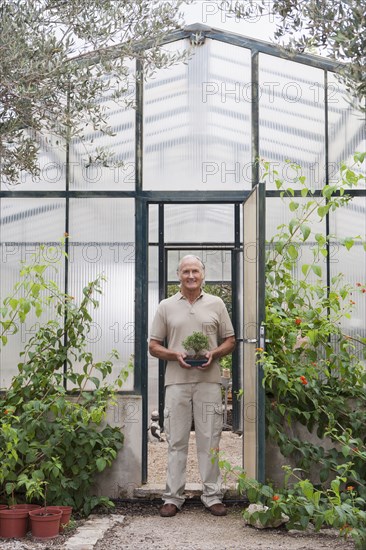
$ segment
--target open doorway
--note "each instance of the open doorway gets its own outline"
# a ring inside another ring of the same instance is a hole
[[[230,375],[222,373],[224,424],[220,450],[233,465],[245,466],[246,461],[251,474],[256,477],[258,472],[263,470],[264,451],[263,434],[263,401],[259,398],[261,387],[255,351],[256,347],[265,346],[262,332],[264,296],[264,189],[259,186],[248,195],[245,203],[207,203],[187,204],[161,203],[148,205],[149,233],[149,301],[149,328],[159,302],[178,290],[177,267],[180,259],[187,254],[199,255],[205,265],[205,291],[218,295],[223,299],[231,316],[236,335],[237,347],[225,367],[229,367]],[[149,356],[148,360],[147,423],[153,410],[158,411],[160,425],[163,431],[164,387],[165,363]],[[147,480],[150,485],[165,484],[166,462],[166,442],[151,442],[147,440]],[[199,483],[194,440],[194,429],[191,433],[192,450],[187,468],[187,483]],[[246,300],[250,307],[244,307],[244,295],[251,298]]]
[[[219,296],[224,302],[232,319],[236,308],[233,304],[232,248],[211,248],[203,250],[195,245],[185,248],[170,244],[164,246],[164,268],[161,272],[163,278],[162,285],[164,289],[163,297],[169,297],[178,292],[179,288],[176,270],[180,259],[187,254],[198,255],[203,261],[205,265],[206,276],[204,288],[205,292]],[[152,436],[149,431],[148,446],[148,485],[157,487],[165,484],[167,457],[167,444],[165,440],[163,428],[164,392],[164,362],[152,359],[151,363],[155,364],[149,371],[149,415],[154,411],[159,411],[159,420],[161,431],[154,433],[160,437]],[[242,432],[240,427],[234,426],[233,418],[238,416],[239,402],[233,391],[233,372],[238,373],[238,353],[233,353],[220,360],[222,375],[223,429],[220,452],[234,465],[242,466]],[[189,445],[187,468],[187,488],[200,482],[195,443],[195,429],[192,423]],[[154,426],[157,421],[153,418]]]

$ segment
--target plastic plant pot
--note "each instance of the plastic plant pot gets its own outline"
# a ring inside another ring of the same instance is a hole
[[[25,510],[29,512],[31,510],[37,509],[41,508],[41,506],[36,504],[18,503],[20,504],[16,504],[9,507],[11,509],[21,510]],[[29,514],[28,516],[28,520],[27,531],[31,530],[30,529],[30,523]]]
[[[60,523],[62,512],[59,508],[52,510],[48,507],[44,508],[41,508],[34,510],[29,511],[30,522],[31,524],[31,532],[33,537],[39,539],[51,539],[56,537],[59,535]]]
[[[0,512],[0,537],[7,538],[21,538],[25,537],[28,529],[28,517],[29,511],[24,509],[2,509]]]
[[[47,506],[47,510],[61,510],[62,514],[60,522],[60,533],[64,531],[64,527],[69,523],[71,517],[72,511],[72,506],[66,506],[61,505],[57,506]]]
[[[21,504],[16,504],[9,507],[11,509],[28,510],[28,511],[41,508],[41,506],[36,504],[30,504],[25,503]]]

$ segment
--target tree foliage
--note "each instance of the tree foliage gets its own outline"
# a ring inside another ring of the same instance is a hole
[[[173,2],[151,0],[16,0],[0,0],[0,146],[1,178],[9,184],[18,184],[20,172],[24,170],[34,175],[38,175],[37,154],[40,142],[45,136],[56,135],[61,144],[74,137],[85,138],[86,128],[112,134],[108,121],[109,115],[100,99],[106,92],[116,103],[125,105],[131,94],[126,94],[130,85],[128,60],[138,59],[142,62],[147,73],[157,67],[166,66],[181,58],[181,54],[169,54],[159,47],[167,33],[178,27],[181,19],[179,8],[184,0],[177,0]]]
[[[265,0],[251,0],[243,2],[242,0],[225,0],[222,4],[226,10],[232,10],[237,18],[249,18],[254,8],[264,14],[270,13],[276,16],[278,21],[274,37],[282,44],[299,52],[320,52],[324,51],[328,57],[345,64],[339,66],[339,73],[344,80],[348,90],[359,99],[363,108],[366,96],[366,81],[365,77],[366,67],[366,5],[365,0],[276,0],[269,2]]]

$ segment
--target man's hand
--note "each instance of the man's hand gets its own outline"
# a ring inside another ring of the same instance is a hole
[[[213,359],[212,352],[207,352],[205,355],[206,359],[207,357],[207,362],[205,363],[202,366],[196,367],[200,370],[207,370],[211,364]]]
[[[178,354],[177,352],[177,360],[179,364],[182,368],[188,369],[192,368],[191,365],[190,365],[185,362],[185,358],[187,355],[188,354],[184,353],[179,352]]]

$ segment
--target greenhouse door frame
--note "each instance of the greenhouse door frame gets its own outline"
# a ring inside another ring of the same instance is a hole
[[[148,459],[148,440],[146,427],[149,423],[148,406],[148,346],[149,330],[147,318],[149,272],[148,268],[149,246],[157,246],[159,250],[159,301],[166,296],[166,275],[167,255],[169,250],[200,250],[208,245],[208,243],[164,243],[164,206],[175,204],[234,204],[234,233],[232,243],[209,243],[210,248],[214,250],[224,250],[231,251],[231,261],[233,322],[238,344],[233,356],[233,365],[238,365],[232,376],[232,386],[233,396],[240,388],[240,368],[243,381],[244,369],[244,352],[246,336],[240,328],[245,326],[244,313],[240,298],[240,292],[245,292],[245,280],[241,283],[245,262],[240,258],[244,258],[240,222],[241,213],[246,216],[244,208],[247,199],[256,195],[255,207],[255,234],[256,242],[255,249],[260,252],[255,256],[256,286],[256,305],[255,318],[262,328],[264,317],[264,250],[265,236],[264,232],[265,200],[264,185],[260,184],[249,191],[222,193],[209,192],[203,193],[172,193],[169,199],[158,193],[152,193],[144,200],[138,201],[137,210],[137,218],[142,222],[136,226],[136,248],[137,272],[136,299],[136,365],[140,365],[140,388],[143,406],[142,439],[142,482],[147,483]],[[255,418],[256,450],[256,477],[261,480],[264,475],[264,457],[265,451],[264,428],[264,410],[258,410]],[[158,242],[150,242],[149,233],[149,209],[152,204],[158,205],[159,219]],[[241,425],[245,431],[245,408],[243,400],[237,402],[233,408],[233,430],[237,431]],[[264,399],[260,374],[255,384],[256,406],[263,409]],[[164,390],[164,362],[159,360],[159,407],[163,407],[161,398]],[[244,447],[246,438],[244,430],[243,445],[243,467],[244,465]],[[252,370],[260,368],[254,359]],[[253,288],[249,288],[247,292],[253,292]],[[260,332],[258,328],[257,334],[259,339]],[[141,316],[141,311],[147,312]],[[257,348],[260,343],[258,338]]]

